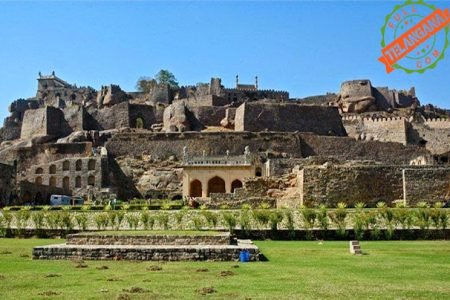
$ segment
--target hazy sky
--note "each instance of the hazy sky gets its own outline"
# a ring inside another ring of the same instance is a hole
[[[236,73],[240,75],[241,82],[253,83],[255,74],[259,76],[260,87],[287,90],[293,98],[338,91],[343,80],[369,78],[375,86],[387,86],[398,89],[407,89],[414,85],[421,103],[431,103],[450,108],[450,50],[436,68],[423,74],[409,75],[399,69],[387,75],[383,65],[377,60],[381,53],[381,29],[385,16],[393,10],[394,2],[229,2],[152,2],[148,1],[106,2],[0,2],[0,119],[6,117],[8,104],[15,99],[33,96],[36,92],[38,71],[48,75],[55,69],[56,74],[70,83],[92,86],[97,89],[102,85],[114,83],[129,91],[134,90],[136,81],[142,75],[152,76],[163,67],[173,72],[181,84],[192,84],[209,81],[212,76],[221,77],[225,86],[233,86]],[[432,2],[442,8],[450,7],[450,2]]]

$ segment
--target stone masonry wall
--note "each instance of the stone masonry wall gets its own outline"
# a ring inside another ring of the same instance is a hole
[[[5,164],[0,163],[0,207],[9,204],[9,199],[10,195],[14,192],[15,176],[15,169],[13,166]]]
[[[358,141],[349,137],[340,137],[320,136],[302,133],[300,135],[302,143],[302,152],[304,157],[313,156],[323,156],[327,157],[332,156],[342,160],[370,160],[383,162],[386,164],[399,164],[408,165],[414,159],[420,156],[430,157],[430,153],[423,147],[412,145],[405,146],[399,143],[382,142],[374,141]]]
[[[405,118],[398,117],[388,118],[362,118],[355,116],[343,117],[343,123],[348,135],[358,140],[372,140],[386,142],[397,142],[406,145],[407,141],[407,123]]]
[[[321,135],[326,135],[345,136],[346,134],[339,114],[337,108],[333,107],[306,106],[290,103],[263,103],[252,102],[243,104],[236,109],[235,123],[235,131],[249,131],[256,132],[269,130],[267,131],[312,132]]]
[[[105,145],[110,155],[117,156],[139,156],[145,153],[150,155],[155,159],[165,159],[172,156],[182,159],[183,147],[186,146],[189,153],[194,156],[201,156],[205,150],[207,155],[223,155],[228,149],[231,155],[242,155],[246,146],[249,146],[251,153],[268,151],[274,153],[286,153],[293,157],[301,157],[300,139],[298,135],[294,133],[267,133],[233,132],[229,133],[215,132],[185,132],[183,133],[120,133],[113,136]]]
[[[309,205],[325,204],[329,207],[335,207],[338,202],[344,202],[351,207],[358,202],[363,202],[369,206],[374,207],[377,202],[382,201],[391,204],[393,200],[402,199],[403,194],[402,171],[400,167],[382,166],[354,166],[350,167],[344,166],[330,166],[326,167],[307,167],[300,171],[299,176],[299,186],[302,203]]]
[[[421,201],[425,201],[429,203],[433,203],[439,201],[444,202],[450,200],[450,168],[435,168],[431,169],[427,168],[421,169],[413,168],[411,169],[407,168],[404,172],[405,180],[406,198],[408,205],[412,206]]]

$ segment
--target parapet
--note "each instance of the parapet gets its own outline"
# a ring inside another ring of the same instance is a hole
[[[424,123],[427,126],[434,129],[450,129],[450,120],[445,118],[435,118],[431,119],[426,119]]]

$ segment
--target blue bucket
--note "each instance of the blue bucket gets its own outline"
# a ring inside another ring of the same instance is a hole
[[[249,262],[250,260],[250,254],[248,250],[242,250],[240,253],[239,258],[241,263],[242,262]]]

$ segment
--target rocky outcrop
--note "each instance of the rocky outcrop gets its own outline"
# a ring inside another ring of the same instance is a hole
[[[110,85],[108,86],[102,86],[101,90],[98,92],[97,101],[99,107],[107,106],[111,106],[128,100],[130,99],[130,96],[125,92],[117,85]]]
[[[164,110],[163,119],[163,128],[165,132],[180,132],[189,131],[191,126],[187,114],[187,109],[184,102],[175,102],[170,105]]]

